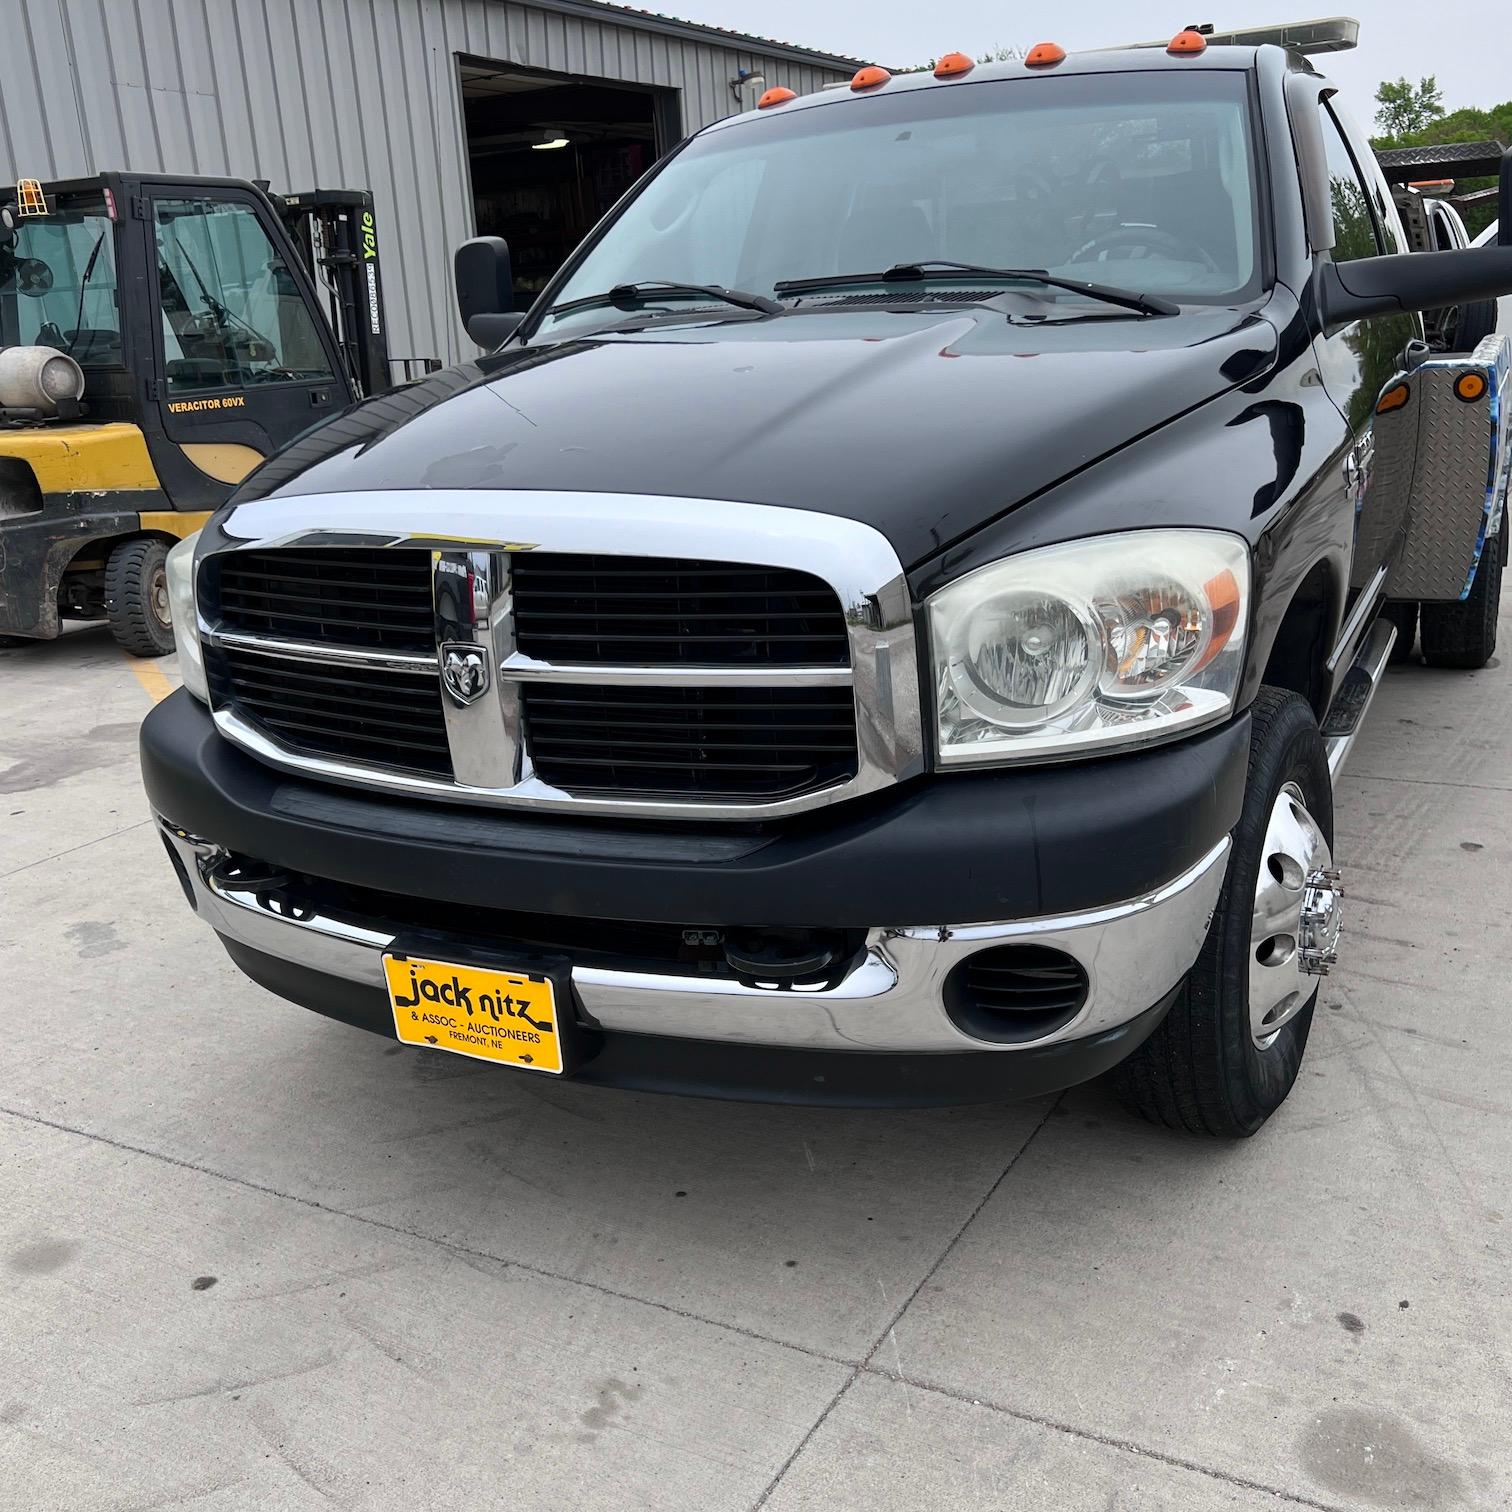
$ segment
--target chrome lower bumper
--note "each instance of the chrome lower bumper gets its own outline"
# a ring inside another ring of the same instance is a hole
[[[1124,1024],[1159,1002],[1179,984],[1197,958],[1221,890],[1230,843],[1226,837],[1193,867],[1147,895],[1085,913],[988,924],[874,928],[852,971],[835,985],[809,989],[753,986],[727,979],[574,966],[571,981],[587,1018],[604,1031],[776,1046],[876,1052],[949,1052],[1023,1049],[1084,1037]],[[197,911],[218,933],[253,949],[319,973],[386,990],[381,958],[395,937],[356,918],[279,913],[215,874],[225,853],[217,846],[176,829],[159,817],[159,828],[178,862]],[[1042,1039],[1011,1045],[988,1042],[964,1032],[947,1014],[943,998],[945,979],[961,960],[992,945],[1029,942],[1061,949],[1081,963],[1090,981],[1086,1002],[1074,1019]]]

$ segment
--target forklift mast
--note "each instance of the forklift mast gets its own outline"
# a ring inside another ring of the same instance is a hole
[[[319,189],[271,197],[314,282],[326,291],[329,321],[356,389],[366,397],[391,387],[387,334],[385,328],[373,197],[368,191]]]

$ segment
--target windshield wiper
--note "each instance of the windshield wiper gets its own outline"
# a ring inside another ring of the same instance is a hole
[[[1178,305],[1157,296],[1058,276],[1043,269],[1021,268],[1000,268],[943,260],[924,260],[897,264],[880,273],[841,274],[780,281],[775,286],[775,293],[789,295],[830,288],[886,282],[919,281],[927,278],[1028,280],[1069,291],[1146,314],[1173,315],[1181,313]]]
[[[551,306],[547,313],[554,315],[600,306],[631,308],[663,298],[697,297],[767,314],[784,314],[784,306],[769,297],[714,285],[706,285],[667,280],[642,280],[617,285],[606,291]]]

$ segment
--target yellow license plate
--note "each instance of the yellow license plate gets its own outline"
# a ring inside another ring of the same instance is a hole
[[[398,1039],[405,1043],[558,1075],[565,1068],[552,982],[544,978],[399,954],[385,954],[383,964]]]

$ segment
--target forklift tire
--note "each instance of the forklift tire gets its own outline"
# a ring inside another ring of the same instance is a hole
[[[1389,665],[1405,665],[1411,660],[1418,633],[1419,606],[1416,601],[1390,602],[1382,609],[1382,618],[1397,626],[1397,637],[1390,652]]]
[[[118,643],[130,654],[140,657],[159,657],[173,652],[174,642],[166,578],[167,541],[154,537],[138,537],[119,543],[108,557],[105,574],[105,609],[111,631]]]
[[[1424,603],[1421,612],[1421,635],[1424,660],[1431,667],[1472,670],[1484,668],[1496,651],[1497,625],[1503,570],[1502,542],[1499,535],[1485,541],[1472,590],[1464,601],[1444,603]]]
[[[1252,1136],[1285,1100],[1297,1078],[1313,1018],[1319,980],[1302,969],[1310,950],[1327,957],[1332,940],[1307,936],[1311,917],[1337,925],[1337,896],[1331,854],[1333,831],[1332,787],[1324,743],[1311,706],[1294,692],[1264,685],[1252,706],[1252,731],[1245,802],[1233,834],[1225,881],[1200,955],[1164,1021],[1112,1074],[1115,1090],[1130,1110],[1153,1123],[1181,1131],[1230,1139]]]

